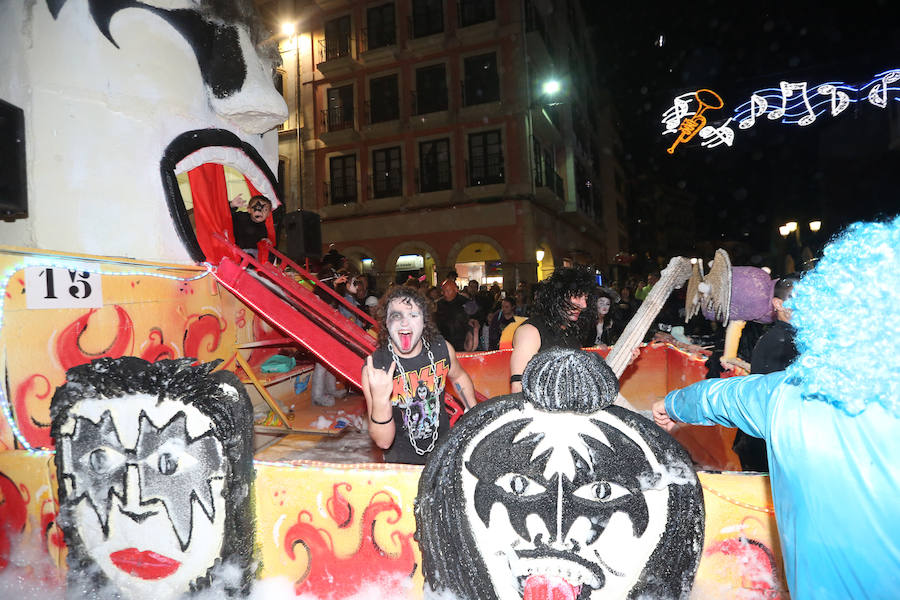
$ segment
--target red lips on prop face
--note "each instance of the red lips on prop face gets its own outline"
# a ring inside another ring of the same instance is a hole
[[[569,583],[563,577],[548,575],[530,575],[525,582],[523,600],[576,600],[580,590],[580,586],[574,586]]]
[[[144,580],[156,580],[170,576],[180,567],[181,563],[175,560],[151,551],[140,551],[135,548],[129,548],[110,553],[110,559],[117,568],[129,574]]]

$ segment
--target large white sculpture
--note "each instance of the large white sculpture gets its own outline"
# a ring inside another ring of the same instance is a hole
[[[7,244],[62,251],[180,262],[202,259],[178,191],[174,170],[186,170],[206,161],[224,164],[244,174],[260,192],[274,199],[278,136],[272,129],[287,118],[287,107],[272,83],[273,60],[257,51],[251,25],[242,17],[240,2],[218,2],[217,12],[191,0],[140,2],[132,0],[46,0],[26,2],[0,2],[0,99],[24,110],[27,157],[28,218],[0,223],[0,242]]]

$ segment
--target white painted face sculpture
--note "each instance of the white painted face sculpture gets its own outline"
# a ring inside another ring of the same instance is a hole
[[[54,422],[60,490],[61,521],[69,549],[69,589],[95,593],[108,583],[125,598],[176,598],[210,584],[216,565],[230,560],[238,569],[250,563],[249,553],[231,554],[234,529],[229,520],[249,519],[247,493],[253,466],[232,464],[234,446],[247,446],[240,440],[221,440],[226,429],[219,417],[228,414],[230,404],[241,413],[247,413],[237,387],[207,377],[206,370],[188,367],[190,360],[151,364],[139,359],[121,359],[70,369],[68,382],[54,398]],[[132,393],[106,394],[118,388],[126,380]],[[86,382],[91,392],[102,390],[99,397],[75,397],[84,392]],[[211,402],[220,402],[225,406],[208,411]],[[188,403],[177,397],[184,393],[193,397]],[[243,490],[235,484],[242,478],[247,485]],[[232,433],[247,436],[250,432]]]
[[[687,597],[699,561],[703,538],[703,497],[689,458],[677,442],[641,416],[611,405],[619,388],[613,373],[596,354],[555,348],[534,356],[523,375],[524,394],[496,398],[481,404],[461,418],[445,442],[428,461],[420,483],[416,512],[426,577],[433,588],[446,588],[466,599],[588,598]]]
[[[271,81],[273,60],[259,54],[238,0],[214,3],[180,0],[43,0],[0,4],[0,98],[24,110],[27,159],[28,218],[0,223],[0,237],[5,243],[54,250],[182,262],[203,258],[175,177],[204,163],[227,165],[245,176],[259,192],[280,204],[276,194],[277,135],[272,129],[287,118],[287,107]],[[188,203],[203,204],[202,192],[194,189]],[[227,199],[213,208],[227,219]]]

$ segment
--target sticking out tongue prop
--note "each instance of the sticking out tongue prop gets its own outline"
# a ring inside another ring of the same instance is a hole
[[[523,600],[576,600],[580,590],[580,586],[574,586],[569,583],[563,578],[558,576],[542,575],[530,575],[525,582]]]

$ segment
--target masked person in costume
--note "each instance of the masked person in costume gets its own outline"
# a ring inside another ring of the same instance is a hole
[[[670,393],[653,408],[655,421],[666,429],[674,428],[674,421],[735,427],[766,441],[773,499],[790,594],[794,599],[894,598],[898,595],[896,575],[900,570],[900,470],[900,354],[895,346],[900,335],[900,217],[881,223],[855,223],[827,247],[815,269],[794,285],[793,294],[784,305],[791,310],[798,356],[784,371],[726,379],[710,379]]]
[[[418,290],[396,285],[382,299],[377,310],[379,344],[376,351],[367,358],[362,375],[362,387],[370,417],[369,432],[374,442],[383,449],[386,462],[414,464],[423,464],[438,442],[450,429],[449,416],[445,407],[445,389],[448,379],[467,408],[475,406],[475,392],[470,378],[457,360],[455,350],[437,332],[428,302]]]
[[[521,381],[523,372],[530,359],[540,351],[555,347],[575,349],[583,347],[592,342],[593,329],[597,319],[597,290],[596,279],[586,267],[563,267],[555,270],[551,276],[542,282],[529,318],[516,329],[513,339],[513,348],[510,358],[510,391],[514,393],[522,390]]]
[[[704,533],[703,494],[687,454],[675,440],[638,414],[612,404],[618,393],[618,382],[610,367],[596,353],[553,347],[534,356],[523,373],[523,393],[500,396],[482,403],[461,417],[445,441],[430,456],[420,479],[415,513],[426,581],[426,596],[446,597],[446,591],[463,600],[519,600],[523,598],[687,598],[699,563]]]

